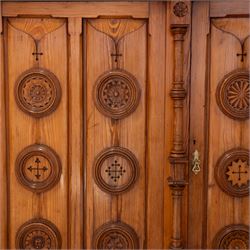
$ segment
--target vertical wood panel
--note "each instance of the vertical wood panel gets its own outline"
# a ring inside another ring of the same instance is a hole
[[[7,177],[6,179],[7,173],[6,148],[6,136],[5,113],[5,106],[6,102],[5,95],[5,90],[4,67],[4,38],[3,34],[2,11],[2,5],[0,2],[0,150],[0,206],[0,222],[1,220],[0,227],[0,248],[3,249],[7,248]]]
[[[165,26],[165,3],[150,3],[149,28],[148,75],[148,90],[147,99],[148,101],[147,132],[147,187],[148,191],[147,196],[147,248],[162,248],[163,246],[164,204],[163,202],[164,196],[164,175],[163,175],[166,164],[166,151],[164,143],[165,139],[164,127],[165,89],[165,46],[166,46],[164,34],[166,29]]]
[[[205,160],[206,154],[205,148],[206,144],[206,131],[205,122],[206,86],[207,81],[206,76],[206,71],[208,67],[207,62],[207,36],[209,32],[209,2],[195,2],[193,5],[192,28],[192,54],[191,77],[191,87],[190,118],[190,151],[189,158],[190,156],[189,175],[189,203],[188,226],[188,248],[201,248],[206,247],[202,241],[203,239],[203,233],[206,232],[206,214],[203,214],[203,210],[206,205],[206,177],[207,168]],[[193,153],[196,149],[200,154],[200,164],[201,170],[196,176],[192,171],[192,165]]]
[[[32,55],[34,51],[34,44],[32,39],[26,34],[8,25],[8,35],[7,39],[8,49],[8,68],[9,124],[9,139],[8,143],[9,147],[10,168],[9,175],[10,203],[9,214],[10,212],[10,229],[9,233],[10,237],[10,247],[15,248],[15,237],[17,229],[25,222],[34,217],[40,217],[45,218],[53,222],[59,229],[61,233],[63,241],[62,247],[67,248],[67,212],[68,166],[67,115],[67,47],[66,22],[62,27],[53,32],[46,35],[40,42],[40,48],[44,54],[38,64]],[[60,82],[62,90],[62,98],[59,106],[54,113],[46,117],[38,119],[32,118],[23,112],[18,108],[14,98],[14,88],[17,77],[24,71],[34,66],[40,66],[48,69],[54,73],[58,78]],[[52,189],[44,193],[39,194],[35,194],[27,190],[17,181],[15,173],[15,161],[17,156],[23,148],[28,146],[34,143],[38,143],[45,144],[53,148],[58,154],[62,163],[62,174],[59,183]]]
[[[134,75],[137,79],[140,85],[141,91],[141,97],[139,105],[135,111],[129,116],[118,121],[111,120],[99,112],[96,108],[93,99],[93,89],[97,78],[105,72],[112,69],[112,62],[110,54],[113,53],[114,45],[110,38],[105,34],[97,30],[89,23],[87,23],[86,32],[86,68],[86,76],[87,112],[86,110],[87,130],[86,142],[87,150],[86,155],[87,159],[86,168],[86,207],[86,247],[91,248],[92,239],[94,231],[103,224],[111,221],[116,222],[121,220],[132,227],[138,235],[140,248],[142,248],[144,243],[145,225],[145,146],[146,140],[145,136],[146,130],[146,101],[145,97],[146,91],[146,52],[147,48],[146,37],[146,24],[142,25],[139,29],[126,35],[120,43],[120,52],[122,55],[119,66]],[[128,191],[118,196],[108,194],[100,190],[93,180],[93,165],[95,157],[104,149],[118,144],[118,145],[128,149],[137,157],[140,167],[140,175],[134,186]]]
[[[83,104],[83,97],[82,74],[82,41],[81,37],[82,31],[82,18],[69,18],[68,21],[69,45],[69,109],[69,180],[69,226],[70,224],[69,233],[69,248],[74,249],[83,249],[83,209],[83,156]]]
[[[249,119],[245,121],[240,121],[234,120],[226,116],[219,108],[216,101],[216,89],[220,81],[225,75],[234,70],[240,68],[249,68],[248,61],[241,62],[239,57],[235,55],[241,52],[241,47],[239,42],[234,36],[215,27],[215,25],[211,24],[211,61],[210,82],[211,86],[210,93],[210,119],[209,121],[210,131],[214,131],[209,136],[209,158],[208,167],[209,167],[208,184],[208,247],[211,247],[211,243],[216,233],[223,227],[229,224],[243,223],[248,225],[249,221],[248,213],[243,212],[249,210],[249,197],[235,198],[223,192],[215,181],[214,174],[214,168],[219,157],[228,150],[238,147],[249,149],[249,137],[245,136],[241,137],[241,135],[249,135]],[[235,29],[230,32],[238,32],[235,34],[244,33],[246,37],[249,33],[249,19],[234,18],[233,20]],[[226,19],[219,19],[225,29],[228,27]]]

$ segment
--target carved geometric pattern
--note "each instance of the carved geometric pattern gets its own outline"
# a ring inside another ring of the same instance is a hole
[[[121,222],[113,223],[115,222],[110,222],[103,225],[94,233],[93,242],[93,249],[137,249],[139,248],[139,244],[138,237],[136,233],[133,228],[126,224]]]
[[[234,196],[240,197],[249,195],[249,151],[245,149],[238,148],[232,149],[224,153],[218,160],[214,171],[215,175],[215,179],[222,190],[228,194]]]
[[[229,225],[225,227],[217,233],[213,241],[213,248],[216,249],[249,249],[249,227],[245,225],[241,224],[232,224],[234,225]]]
[[[218,105],[223,113],[229,117],[233,119],[244,120],[249,118],[249,102],[250,96],[249,75],[249,71],[240,69],[242,70],[237,70],[232,72],[228,74],[222,79],[217,88],[216,95]]]
[[[129,115],[134,112],[137,107],[139,103],[141,93],[140,89],[139,84],[135,77],[129,73],[122,70],[116,70],[105,73],[99,77],[95,85],[94,92],[94,98],[97,109],[103,114],[114,119],[121,119]]]
[[[60,249],[61,247],[61,236],[59,231],[55,225],[49,221],[44,219],[33,219],[23,224],[19,229],[16,235],[16,248],[19,249]]]
[[[50,114],[56,109],[59,104],[61,97],[61,89],[59,81],[55,75],[47,70],[38,68],[36,69],[32,69],[25,72],[21,75],[17,81],[15,91],[16,102],[21,110],[34,117],[42,117]]]
[[[181,17],[185,17],[183,16],[187,15],[188,11],[188,7],[185,2],[181,1],[180,1],[176,3],[173,8],[173,12],[176,16]]]
[[[96,183],[103,191],[114,195],[123,193],[129,190],[133,186],[137,179],[139,174],[139,164],[136,158],[132,152],[125,148],[117,147],[112,147],[104,150],[96,157],[94,164],[94,178]]]
[[[16,175],[20,183],[30,190],[34,192],[40,193],[52,188],[53,186],[57,184],[60,178],[61,172],[61,163],[59,158],[55,151],[48,147],[49,146],[35,144],[25,148],[18,156],[16,160]]]

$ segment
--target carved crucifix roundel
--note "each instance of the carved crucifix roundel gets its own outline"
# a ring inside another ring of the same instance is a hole
[[[133,228],[126,224],[121,222],[113,223],[115,222],[110,222],[103,225],[94,233],[93,242],[93,249],[139,249],[139,244],[138,237],[136,233]]]
[[[217,88],[216,95],[218,105],[223,113],[229,117],[233,119],[244,120],[249,118],[249,101],[250,97],[249,74],[248,70],[239,69],[228,74],[222,79]]]
[[[225,227],[217,233],[213,241],[213,248],[216,249],[249,249],[249,227],[245,225],[241,224],[233,224]]]
[[[134,112],[137,107],[139,103],[141,92],[139,84],[137,80],[134,76],[127,72],[123,70],[113,70],[105,73],[99,77],[95,85],[94,90],[94,99],[97,109],[103,114],[114,119],[121,119],[129,115]]]
[[[117,147],[112,147],[107,149],[106,149],[99,154],[96,159],[94,163],[94,178],[97,185],[104,191],[111,194],[119,194],[127,191],[133,186],[137,179],[139,174],[139,164],[136,158],[132,152],[125,148]]]
[[[222,190],[228,194],[232,196],[236,196],[240,197],[249,195],[249,151],[245,149],[238,148],[232,149],[226,152],[221,156],[217,162],[215,169],[215,177],[216,181]]]
[[[61,236],[59,231],[55,225],[49,221],[44,219],[32,219],[21,226],[18,231],[16,235],[16,248],[19,249],[60,249],[62,240],[61,241]]]
[[[59,157],[56,152],[47,146],[35,144],[28,147],[23,150],[18,156],[16,160],[16,176],[20,183],[30,190],[34,192],[43,192],[51,188],[58,183],[61,173],[61,163]]]
[[[42,117],[50,114],[56,109],[59,104],[61,97],[61,89],[59,81],[55,75],[46,69],[36,68],[37,69],[32,69],[25,72],[19,77],[16,83],[15,92],[15,96],[17,104],[21,110],[30,115],[34,117]]]

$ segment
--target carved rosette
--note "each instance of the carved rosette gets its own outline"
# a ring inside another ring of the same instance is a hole
[[[44,219],[32,219],[21,226],[18,231],[16,235],[16,248],[19,249],[60,249],[62,240],[61,241],[61,236],[59,231],[55,225],[49,221]]]
[[[233,119],[240,120],[244,120],[249,118],[249,101],[250,97],[249,74],[249,70],[238,69],[228,74],[222,79],[217,88],[216,95],[218,105],[222,112],[229,117]]]
[[[105,192],[115,195],[117,195],[127,191],[132,188],[136,181],[139,175],[139,163],[137,159],[132,152],[125,148],[119,147],[112,147],[104,150],[96,157],[94,164],[94,178],[96,183],[99,187],[101,189]]]
[[[239,148],[235,148],[230,150],[226,152],[221,156],[217,162],[215,169],[215,179],[218,184],[223,191],[232,196],[240,197],[249,195],[249,150]]]
[[[56,152],[48,146],[35,144],[27,147],[19,154],[16,160],[16,165],[15,170],[17,178],[22,185],[31,191],[39,193],[49,190],[59,182],[61,174],[61,164],[60,159]]]
[[[234,225],[229,225],[225,227],[217,233],[213,241],[213,248],[216,249],[249,249],[249,227],[245,225],[241,224],[232,224]]]
[[[173,12],[175,16],[179,17],[183,17],[187,15],[188,13],[188,7],[185,2],[181,1],[180,1],[176,3],[173,8]]]
[[[58,107],[61,97],[61,89],[59,81],[55,75],[46,69],[36,68],[37,69],[32,69],[25,72],[17,79],[15,90],[15,94],[16,102],[20,109],[31,116],[39,118],[50,114]]]
[[[126,224],[121,222],[113,223],[114,222],[110,222],[103,225],[94,233],[93,242],[93,249],[139,249],[139,242],[138,237],[136,233],[133,228]]]
[[[94,98],[95,104],[98,110],[104,115],[114,119],[121,119],[128,116],[135,111],[139,103],[141,92],[139,84],[137,80],[134,76],[127,72],[123,70],[114,70],[105,73],[99,77],[95,85],[94,90]]]

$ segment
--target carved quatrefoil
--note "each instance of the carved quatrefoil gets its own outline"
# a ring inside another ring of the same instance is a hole
[[[97,109],[103,114],[114,119],[121,119],[128,116],[133,112],[134,112],[137,107],[139,103],[141,93],[139,84],[135,77],[129,73],[125,71],[121,70],[110,71],[105,73],[99,77],[95,85],[94,90],[94,99]]]
[[[51,188],[58,183],[61,173],[61,163],[59,157],[56,152],[47,146],[35,144],[28,147],[23,150],[18,156],[16,160],[16,176],[20,183],[30,190],[34,192],[43,192]]]
[[[239,69],[232,72],[228,74],[222,79],[217,88],[216,95],[218,105],[222,112],[229,117],[233,119],[240,120],[244,120],[249,118],[249,101],[250,97],[249,74],[248,70]]]
[[[101,226],[94,234],[93,241],[92,245],[93,245],[92,249],[139,249],[139,244],[138,237],[135,231],[128,225],[124,223],[120,222],[116,223],[110,222]]]
[[[225,227],[217,233],[213,241],[213,248],[216,249],[249,249],[249,227],[245,225],[241,224],[232,224],[234,225],[229,225]]]
[[[107,149],[106,149],[99,154],[96,158],[94,165],[94,178],[97,185],[104,191],[111,194],[119,194],[127,191],[133,186],[137,179],[139,174],[139,164],[136,158],[132,152],[125,148],[117,147],[112,147]]]
[[[217,162],[215,169],[215,179],[218,184],[223,191],[230,195],[240,197],[249,195],[249,151],[245,149],[238,148],[232,149],[226,152],[221,156]]]
[[[19,249],[60,249],[62,240],[61,241],[61,236],[59,231],[55,225],[49,221],[44,219],[32,219],[21,226],[18,231],[16,235],[16,248]]]
[[[15,92],[15,96],[17,104],[21,110],[30,115],[34,117],[42,117],[50,114],[56,109],[59,104],[61,97],[61,89],[59,81],[55,75],[47,70],[39,68],[35,69],[32,69],[25,72],[19,77],[16,83]]]

